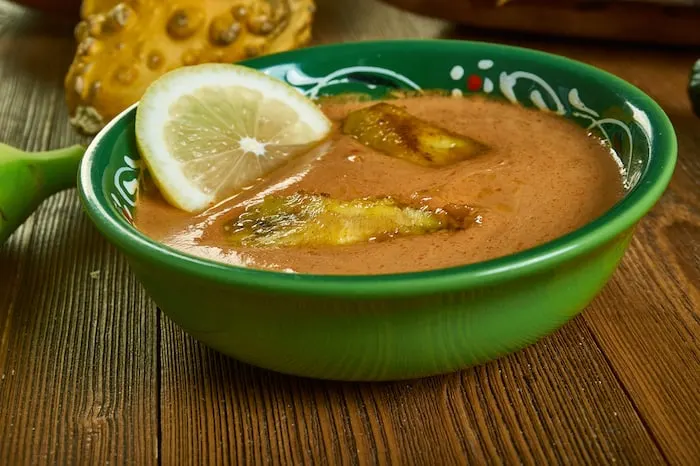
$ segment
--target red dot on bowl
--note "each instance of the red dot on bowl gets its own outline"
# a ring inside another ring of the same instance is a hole
[[[470,75],[467,80],[467,88],[471,91],[476,91],[480,89],[481,89],[482,83],[482,79],[480,76],[476,75]]]

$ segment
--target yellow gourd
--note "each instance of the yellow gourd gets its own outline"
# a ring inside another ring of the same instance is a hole
[[[310,38],[311,25],[315,8],[314,0],[128,0],[119,2],[114,0],[84,0],[81,11],[82,21],[76,26],[75,34],[78,44],[74,59],[65,78],[66,98],[73,126],[83,133],[95,134],[110,120],[130,105],[138,101],[148,85],[164,73],[178,67],[210,62],[233,62],[250,57],[287,50],[306,44]]]

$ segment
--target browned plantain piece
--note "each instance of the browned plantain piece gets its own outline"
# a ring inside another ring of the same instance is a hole
[[[78,45],[75,57],[65,78],[66,97],[72,124],[79,130],[88,134],[95,134],[107,122],[139,99],[149,84],[166,72],[178,67],[209,62],[233,62],[250,57],[292,49],[308,42],[315,4],[313,0],[127,0],[118,3],[113,0],[85,0],[82,6],[83,20],[77,26],[75,32]]]
[[[405,110],[397,106],[382,102],[350,113],[343,122],[343,132],[352,136],[365,145],[385,154],[425,166],[445,166],[473,157],[487,150],[487,145],[468,137],[454,133],[413,116]]]
[[[443,230],[456,230],[464,228],[474,220],[468,216],[471,210],[452,213],[439,209],[417,208],[401,204],[390,197],[356,199],[348,201],[337,200],[321,194],[295,193],[288,196],[268,196],[261,203],[251,206],[225,227],[231,242],[236,245],[259,247],[322,246],[347,245],[362,242],[379,241],[398,236],[427,234]]]

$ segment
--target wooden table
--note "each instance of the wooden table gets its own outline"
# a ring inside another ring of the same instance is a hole
[[[600,66],[640,86],[662,105],[678,131],[679,162],[668,192],[639,227],[628,254],[609,285],[582,315],[538,344],[501,360],[459,373],[410,382],[373,384],[330,383],[287,377],[241,364],[206,348],[182,332],[156,308],[133,277],[122,257],[100,236],[82,212],[73,190],[51,197],[0,251],[0,465],[83,464],[415,464],[700,464],[700,189],[700,118],[693,117],[685,91],[689,69],[699,51],[515,38],[454,29],[443,23],[411,16],[375,2],[320,0],[315,31],[317,43],[388,37],[460,37],[514,43],[559,53]],[[72,26],[34,16],[0,2],[0,140],[31,150],[54,148],[82,140],[68,126],[61,81],[73,54]]]

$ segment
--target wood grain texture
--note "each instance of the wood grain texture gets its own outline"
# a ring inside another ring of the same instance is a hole
[[[569,37],[603,39],[622,41],[644,41],[650,43],[700,46],[700,8],[690,7],[688,3],[663,0],[652,1],[560,0],[514,0],[503,6],[497,6],[499,2],[495,0],[381,0],[387,3],[430,17],[443,18],[474,27]]]
[[[700,346],[698,340],[700,336],[700,119],[692,114],[689,100],[685,92],[690,68],[698,56],[694,51],[682,49],[664,49],[630,45],[612,48],[604,44],[584,45],[570,40],[556,44],[530,38],[526,46],[564,55],[598,66],[635,84],[657,101],[669,115],[676,130],[679,148],[677,168],[667,191],[660,201],[640,223],[628,252],[609,285],[584,314],[585,320],[636,407],[672,464],[684,465],[700,463]],[[503,38],[499,41],[516,45],[523,41]],[[465,37],[465,30],[456,37]]]
[[[74,191],[63,192],[47,200],[0,251],[0,465],[67,464],[154,464],[157,457],[156,314],[124,263],[85,218]],[[73,50],[70,25],[50,24],[0,3],[0,140],[30,150],[57,148],[79,141],[69,128],[60,83]]]
[[[540,344],[497,362],[457,374],[399,383],[349,384],[315,381],[276,374],[239,363],[201,346],[165,318],[162,327],[162,451],[164,464],[440,464],[584,464],[664,464],[663,457],[596,344],[582,319],[578,319]]]
[[[514,355],[461,373],[402,383],[342,384],[288,377],[241,364],[204,347],[158,313],[115,250],[104,241],[82,213],[72,190],[51,197],[0,251],[0,465],[43,464],[413,464],[696,464],[700,462],[700,378],[699,316],[700,300],[700,120],[692,116],[684,90],[694,51],[560,41],[555,43],[531,38],[487,35],[399,11],[381,2],[318,0],[315,43],[384,38],[415,37],[467,38],[524,45],[559,53],[608,69],[642,88],[661,104],[673,120],[679,140],[679,164],[667,194],[639,226],[631,248],[610,284],[584,314],[553,335]],[[61,81],[73,50],[70,25],[51,23],[0,2],[0,140],[28,149],[55,148],[79,141],[67,124]]]
[[[700,321],[700,120],[691,115],[689,105],[679,98],[674,86],[683,85],[685,70],[678,66],[675,75],[667,74],[664,82],[658,86],[641,84],[667,109],[679,136],[679,162],[669,190],[652,212],[640,223],[630,249],[613,280],[585,317],[639,411],[673,464],[696,464],[700,461]],[[658,69],[670,70],[675,66],[658,56]],[[615,68],[619,76],[634,76],[634,69]],[[688,59],[677,63],[688,63]]]

